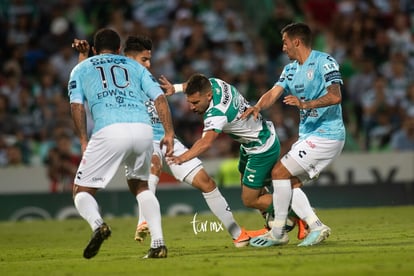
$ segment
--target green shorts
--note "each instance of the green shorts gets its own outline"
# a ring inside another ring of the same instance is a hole
[[[273,146],[265,152],[257,154],[247,154],[241,146],[240,151],[240,158],[238,167],[239,171],[243,176],[242,183],[248,187],[254,189],[259,189],[263,187],[271,184],[271,171],[273,167],[279,159],[280,149],[280,144],[278,139],[275,139]]]

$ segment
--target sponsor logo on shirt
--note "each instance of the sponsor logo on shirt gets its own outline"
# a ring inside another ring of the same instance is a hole
[[[229,103],[230,98],[229,87],[228,85],[224,85],[223,92],[223,102],[222,100],[223,105],[227,105],[228,101]]]
[[[314,148],[317,146],[315,144],[308,140],[306,140],[306,142],[309,146],[310,148]]]

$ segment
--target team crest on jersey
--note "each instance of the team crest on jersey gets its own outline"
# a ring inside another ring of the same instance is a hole
[[[312,80],[314,76],[314,71],[311,69],[307,71],[306,75],[308,79],[308,80]]]

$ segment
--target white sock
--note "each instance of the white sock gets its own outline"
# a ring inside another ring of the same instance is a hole
[[[272,233],[276,238],[280,238],[284,234],[283,229],[286,223],[286,219],[288,214],[289,207],[291,202],[292,194],[292,190],[291,183],[290,179],[284,179],[280,180],[272,180],[274,190],[273,195],[274,212],[275,214],[274,225],[272,228]]]
[[[157,175],[151,174],[149,175],[148,184],[149,190],[155,194],[156,194],[156,191],[157,185],[159,182],[159,177]]]
[[[99,212],[99,209],[98,204],[94,197],[90,194],[86,192],[80,192],[75,195],[74,200],[74,204],[76,208],[81,216],[83,218],[88,222],[93,232],[96,229],[103,224],[103,220]]]
[[[237,239],[241,233],[241,229],[235,220],[228,204],[226,200],[222,195],[217,186],[214,190],[208,193],[202,193],[205,199],[207,204],[212,212],[222,223],[232,237],[233,239]]]
[[[293,210],[299,217],[300,218],[306,222],[311,230],[322,225],[322,223],[314,212],[306,195],[300,188],[297,188],[293,189],[292,201],[291,206]]]
[[[293,210],[301,219],[306,220],[304,219],[313,215],[311,214],[315,214],[306,195],[300,188],[294,188],[293,191],[291,206]]]
[[[145,190],[137,195],[136,198],[137,199],[139,208],[142,210],[143,214],[147,221],[151,236],[151,247],[155,248],[164,245],[163,233],[162,230],[161,217],[160,206],[158,201],[154,194],[149,190]]]
[[[159,177],[153,174],[150,174],[149,177],[148,184],[149,190],[155,194],[156,192],[156,188],[159,181]],[[142,208],[139,208],[138,206],[138,221],[137,226],[141,224],[142,222],[147,221],[142,213]]]

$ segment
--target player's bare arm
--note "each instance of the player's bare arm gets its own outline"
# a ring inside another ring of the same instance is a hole
[[[86,113],[85,108],[83,104],[73,103],[71,103],[71,109],[72,119],[73,119],[76,132],[80,140],[82,153],[83,153],[86,148],[88,142],[86,117]]]
[[[90,46],[87,40],[80,40],[75,38],[72,44],[72,48],[74,48],[79,52],[78,63],[79,63],[88,58],[90,47]]]
[[[250,107],[242,114],[240,118],[242,119],[246,119],[247,118],[251,115],[253,115],[255,119],[257,119],[261,110],[269,108],[280,96],[283,92],[283,88],[279,86],[274,86],[274,87],[267,91],[259,100],[255,106]]]
[[[338,84],[331,84],[327,89],[327,94],[317,99],[309,101],[302,101],[300,100],[296,97],[292,95],[289,95],[285,97],[283,101],[285,104],[298,107],[300,109],[309,109],[323,107],[338,104],[340,103],[342,98],[341,96],[340,85]]]
[[[186,88],[188,83],[176,84],[173,85],[165,76],[161,75],[159,79],[159,83],[165,94],[165,95],[170,96],[174,94],[174,93],[183,92]],[[180,89],[177,89],[178,88]]]
[[[161,140],[160,144],[161,148],[165,144],[167,147],[166,154],[167,156],[171,156],[173,154],[174,132],[172,120],[170,111],[168,103],[166,98],[163,94],[157,97],[157,98],[154,102],[158,115],[163,126],[165,131],[165,135],[163,139]]]
[[[213,130],[209,130],[209,131],[204,132],[202,138],[201,138],[195,142],[191,148],[187,151],[179,156],[173,156],[168,158],[168,163],[171,164],[181,164],[196,157],[197,157],[208,150],[212,145],[219,135],[219,133],[218,133]]]

